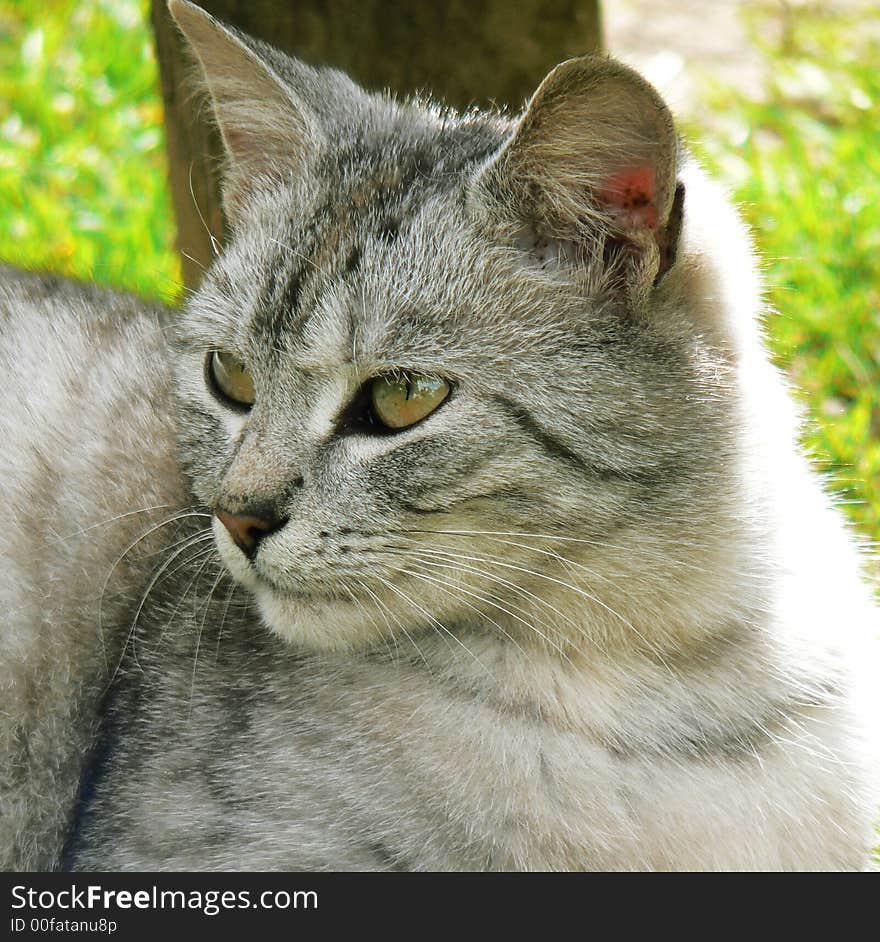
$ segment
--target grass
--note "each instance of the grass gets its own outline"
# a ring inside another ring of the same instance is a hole
[[[156,65],[144,2],[137,0],[49,0],[48,4],[25,0],[0,0],[0,258],[27,268],[51,270],[169,300],[177,296],[180,268],[174,249],[174,220],[167,190],[161,102],[158,92]]]
[[[880,146],[880,69],[880,19],[867,7],[820,4],[783,5],[764,2],[749,5],[751,39],[767,54],[768,78],[761,100],[745,102],[735,89],[715,88],[708,94],[708,111],[722,119],[711,120],[713,131],[699,149],[704,160],[730,185],[755,233],[764,260],[769,302],[775,312],[767,321],[774,359],[793,377],[813,420],[805,442],[829,473],[850,517],[867,538],[880,542]]]
[[[754,228],[766,266],[770,302],[777,312],[768,322],[775,358],[793,377],[806,400],[813,423],[806,442],[832,475],[850,516],[868,539],[880,541],[880,178],[880,69],[880,19],[865,14],[857,20],[821,4],[773,5],[750,4],[752,33],[771,63],[765,95],[758,101],[744,100],[736,89],[715,88],[708,95],[711,129],[690,129],[703,157],[731,187]],[[46,268],[170,300],[179,296],[180,267],[173,248],[174,224],[167,188],[157,76],[145,0],[51,0],[48,5],[25,0],[0,0],[0,258],[31,268]]]

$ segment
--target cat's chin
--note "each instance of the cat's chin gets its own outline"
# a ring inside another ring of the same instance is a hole
[[[342,651],[370,646],[378,640],[375,621],[371,619],[362,605],[343,599],[332,599],[316,596],[285,594],[261,580],[250,587],[256,599],[263,622],[280,638],[297,647],[315,651]]]

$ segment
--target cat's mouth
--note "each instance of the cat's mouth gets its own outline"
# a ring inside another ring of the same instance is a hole
[[[316,604],[330,604],[348,599],[346,594],[337,587],[318,581],[293,585],[288,577],[282,578],[260,559],[259,554],[250,557],[230,538],[225,526],[215,516],[214,523],[215,541],[220,555],[233,579],[252,592],[258,599],[272,597],[291,605],[298,603],[308,606]]]
[[[316,651],[358,650],[375,645],[381,639],[394,636],[394,627],[402,616],[396,610],[403,606],[404,613],[425,612],[420,603],[409,599],[408,590],[397,585],[399,575],[358,572],[358,566],[351,566],[353,554],[345,556],[349,564],[343,571],[326,559],[305,561],[267,545],[249,556],[231,538],[224,524],[215,517],[213,529],[218,552],[233,579],[250,592],[256,603],[263,622],[274,634],[295,646]]]

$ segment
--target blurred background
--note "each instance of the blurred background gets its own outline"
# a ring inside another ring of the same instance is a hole
[[[752,227],[763,259],[770,309],[767,325],[774,358],[792,377],[812,419],[804,437],[863,537],[880,543],[880,9],[868,0],[772,0],[696,2],[689,0],[607,0],[601,4],[605,48],[641,69],[667,96],[693,149],[730,190]],[[183,296],[181,266],[175,246],[175,221],[168,189],[162,106],[147,0],[0,0],[0,259],[28,268],[56,271],[175,303]]]

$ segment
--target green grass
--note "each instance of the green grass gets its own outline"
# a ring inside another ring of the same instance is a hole
[[[750,30],[753,41],[766,53],[770,67],[765,91],[760,101],[744,101],[736,89],[715,87],[707,97],[712,131],[698,147],[701,156],[731,187],[757,237],[773,312],[767,322],[774,359],[790,373],[806,402],[812,421],[805,440],[821,466],[827,469],[850,517],[870,540],[880,541],[880,140],[880,18],[866,14],[846,16],[828,4],[783,5],[751,3]]]
[[[146,3],[139,0],[0,0],[0,258],[31,269],[48,269],[166,299],[177,296],[180,268],[173,246],[174,224],[167,186],[161,106]]]
[[[820,5],[750,4],[753,36],[770,58],[772,78],[761,102],[744,100],[737,89],[716,89],[709,95],[709,128],[689,129],[704,159],[729,183],[754,228],[766,266],[770,302],[778,313],[768,321],[774,354],[804,393],[813,422],[807,443],[832,475],[851,516],[866,537],[880,541],[880,188],[880,86],[878,18],[822,14]],[[157,76],[145,0],[0,0],[0,257],[26,267],[51,269],[171,300],[179,295],[180,268],[173,249],[174,223],[167,188]]]

